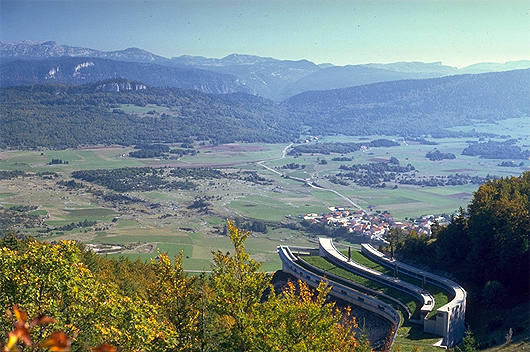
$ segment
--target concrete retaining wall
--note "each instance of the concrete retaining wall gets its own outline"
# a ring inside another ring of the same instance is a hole
[[[435,320],[424,320],[424,331],[443,336],[442,345],[451,348],[457,345],[463,338],[465,331],[465,316],[467,292],[458,284],[448,279],[442,277],[416,268],[389,258],[369,244],[361,244],[361,252],[373,260],[389,268],[393,268],[397,266],[399,270],[407,275],[420,279],[437,286],[445,290],[453,295],[452,300],[442,307],[438,308]]]
[[[330,238],[319,238],[319,255],[327,259],[336,265],[346,270],[361,276],[380,283],[384,285],[403,292],[410,295],[420,301],[422,305],[421,309],[421,321],[434,309],[435,301],[433,296],[428,292],[412,284],[389,276],[372,269],[366,267],[354,261],[349,260],[348,258],[337,250]]]
[[[361,293],[350,287],[341,284],[334,281],[326,275],[327,280],[332,287],[330,294],[352,304],[373,312],[379,315],[392,323],[395,328],[392,335],[392,343],[397,335],[397,329],[402,322],[400,314],[391,306],[371,296]],[[324,277],[306,269],[297,263],[298,259],[292,252],[288,246],[279,246],[278,251],[282,264],[282,271],[290,274],[303,281],[311,287],[317,287]]]

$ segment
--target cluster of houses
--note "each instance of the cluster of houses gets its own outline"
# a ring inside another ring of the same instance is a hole
[[[361,210],[353,211],[346,210],[344,207],[336,206],[334,207],[329,207],[330,212],[326,214],[305,214],[300,217],[313,223],[318,222],[333,227],[346,227],[348,232],[366,236],[373,240],[384,240],[388,231],[392,228],[400,228],[406,233],[412,230],[416,231],[420,235],[430,236],[431,232],[431,226],[436,222],[440,224],[446,224],[448,219],[444,216],[426,215],[416,219],[410,219],[406,221],[396,221],[389,212],[377,213],[367,213]]]

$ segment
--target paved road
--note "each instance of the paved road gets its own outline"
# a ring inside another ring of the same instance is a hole
[[[315,184],[313,180],[307,180],[300,178],[294,177],[290,177],[290,179],[305,183],[311,187],[315,189],[327,191],[332,192],[346,201],[356,208],[366,213],[367,213],[362,207],[357,204],[347,197],[341,194],[335,190],[322,187]],[[282,177],[287,176],[276,170],[265,165],[264,162],[267,161],[280,160],[285,158],[287,151],[293,144],[293,142],[283,149],[281,158],[276,159],[272,159],[259,161],[257,164],[270,171]]]
[[[325,188],[314,184],[312,183],[314,182],[310,181],[305,183],[309,185],[309,186],[316,189],[328,191],[333,193],[350,203],[351,205],[364,212],[364,213],[368,213],[362,207],[352,201],[352,200],[345,196],[341,194],[337,191],[332,189]]]

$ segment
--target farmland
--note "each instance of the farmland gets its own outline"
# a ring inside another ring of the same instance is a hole
[[[44,217],[46,224],[51,230],[45,231],[45,226],[38,228],[20,228],[19,231],[51,241],[62,239],[77,239],[89,244],[113,244],[121,246],[120,253],[108,255],[126,255],[146,259],[156,257],[158,250],[167,252],[172,256],[184,250],[184,267],[190,270],[209,270],[212,250],[230,251],[230,242],[223,232],[225,219],[259,220],[267,225],[266,233],[254,231],[247,243],[247,248],[254,258],[263,262],[263,269],[269,271],[279,270],[280,264],[275,247],[283,242],[294,245],[314,246],[315,239],[303,231],[299,224],[299,214],[328,212],[328,207],[338,205],[352,208],[342,198],[329,191],[311,188],[304,184],[266,169],[260,165],[259,161],[283,174],[304,179],[311,179],[321,187],[335,190],[369,211],[389,211],[397,220],[429,214],[453,213],[460,207],[466,207],[478,185],[472,184],[438,187],[397,184],[383,188],[363,187],[354,184],[342,185],[330,182],[330,176],[338,174],[340,165],[363,164],[386,161],[395,156],[401,164],[411,164],[416,168],[415,179],[461,174],[482,177],[518,175],[529,167],[528,160],[523,161],[523,166],[513,167],[498,166],[502,160],[461,155],[462,150],[468,145],[468,140],[452,138],[434,140],[438,145],[427,145],[390,136],[385,138],[397,141],[400,145],[392,147],[366,148],[346,154],[353,161],[333,161],[339,154],[324,155],[316,153],[282,157],[282,152],[288,144],[236,144],[214,145],[196,143],[194,147],[198,154],[172,159],[140,159],[128,157],[132,147],[103,147],[69,150],[15,151],[0,151],[0,170],[18,170],[26,172],[29,176],[0,180],[0,206],[5,209],[19,205],[38,206],[34,213]],[[74,189],[60,186],[59,181],[69,181],[73,172],[79,170],[112,169],[143,166],[156,167],[212,167],[235,177],[216,179],[189,179],[198,186],[192,190],[175,190],[129,191],[126,195],[139,201],[132,204],[117,204],[103,200],[98,194],[109,191],[100,186],[84,183],[82,188]],[[496,133],[510,135],[522,148],[528,148],[530,141],[525,131],[530,130],[530,118],[499,121],[494,126],[485,124],[461,128],[488,131],[495,127]],[[320,139],[319,143],[334,142],[349,142],[361,143],[382,137],[356,137],[334,136]],[[451,160],[431,161],[424,156],[435,148],[444,153],[453,153],[457,157]],[[90,227],[78,227],[65,232],[52,229],[86,220],[98,223]],[[189,209],[190,205],[199,198],[210,204],[207,210]],[[293,169],[281,167],[291,163],[305,166]],[[266,181],[256,181],[246,176],[255,174]],[[50,165],[51,159],[59,159],[65,163]]]

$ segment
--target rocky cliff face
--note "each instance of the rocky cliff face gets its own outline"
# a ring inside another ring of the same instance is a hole
[[[119,61],[105,59],[63,56],[63,57],[38,60],[17,60],[0,63],[0,85],[5,86],[51,83],[66,84],[82,84],[118,78],[123,78],[133,81],[141,82],[146,85],[172,87],[197,90],[202,92],[216,94],[240,92],[250,92],[250,90],[234,76],[199,69],[189,68],[170,67],[151,63],[143,63]],[[116,89],[108,87],[105,89]]]
[[[110,83],[105,83],[96,87],[96,91],[109,92],[132,91],[146,90],[146,86],[141,84],[134,84],[130,82],[108,82]]]

